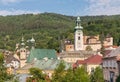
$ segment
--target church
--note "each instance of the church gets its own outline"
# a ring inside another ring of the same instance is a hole
[[[78,60],[84,60],[92,56],[92,55],[96,55],[97,54],[102,55],[99,53],[102,46],[99,36],[100,35],[94,36],[85,36],[83,32],[83,27],[81,26],[81,22],[80,17],[77,17],[75,29],[74,27],[74,44],[70,43],[72,42],[68,40],[66,40],[64,44],[65,44],[64,50],[62,50],[62,51],[58,56],[59,58],[69,63],[74,63]],[[113,45],[113,37],[109,36],[108,36],[104,39],[103,44],[103,46],[106,47],[112,47]]]
[[[77,24],[75,28],[73,29],[75,30],[74,33],[74,44],[71,44],[70,41],[66,41],[65,46],[65,51],[77,51],[84,50],[99,51],[101,49],[101,45],[102,45],[100,40],[99,35],[95,36],[85,36],[83,32],[83,27],[81,26],[81,22],[80,17],[77,17],[76,24]],[[103,42],[103,46],[106,47],[114,45],[113,44],[113,37],[109,36],[106,36],[104,41]]]

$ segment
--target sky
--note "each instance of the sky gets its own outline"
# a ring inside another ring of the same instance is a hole
[[[120,0],[0,0],[0,15],[4,16],[8,15],[12,15],[27,14],[31,13],[36,14],[47,12],[50,13],[56,13],[65,15],[74,16],[83,16],[90,15],[88,16],[95,15],[113,15],[120,14]]]

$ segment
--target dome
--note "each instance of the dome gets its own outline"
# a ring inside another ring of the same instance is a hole
[[[33,44],[35,41],[35,40],[32,36],[32,39],[30,40]]]

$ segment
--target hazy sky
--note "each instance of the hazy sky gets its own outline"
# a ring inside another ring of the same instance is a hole
[[[82,16],[87,15],[111,15],[120,14],[120,0],[0,0],[0,15],[13,15],[29,13],[34,13],[34,14],[38,13],[49,12],[62,14],[67,15],[77,16],[78,15]]]

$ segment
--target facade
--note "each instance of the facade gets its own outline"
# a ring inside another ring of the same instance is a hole
[[[58,57],[59,58],[62,60],[66,61],[64,62],[72,63],[72,64],[76,62],[78,60],[82,60],[86,59],[94,54],[97,54],[97,52],[93,51],[86,51],[80,50],[82,51],[66,51],[59,54]]]
[[[16,72],[21,73],[29,73],[29,71],[28,70],[33,67],[39,68],[46,74],[50,77],[51,77],[52,73],[53,73],[55,68],[60,64],[61,60],[55,59],[44,59],[46,58],[42,59],[37,60],[37,59],[31,62],[26,64],[24,67],[21,68]],[[69,69],[71,66],[71,64],[64,62],[65,64],[65,69]]]
[[[105,56],[104,58],[103,56],[103,69],[104,79],[107,81],[111,82],[115,82],[115,81],[119,74],[119,69],[120,71],[119,66],[120,68],[119,64],[120,52],[120,47],[119,47],[115,49],[114,49],[109,53],[106,55]]]

